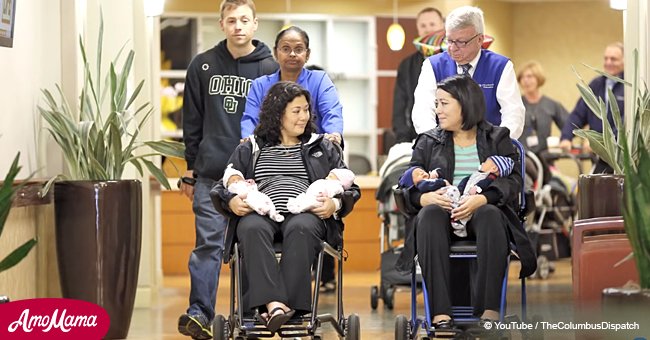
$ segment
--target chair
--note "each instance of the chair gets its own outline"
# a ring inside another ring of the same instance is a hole
[[[233,255],[230,259],[229,264],[231,272],[230,281],[230,316],[227,318],[222,315],[216,315],[213,324],[213,340],[259,338],[271,338],[277,334],[281,337],[311,337],[311,339],[321,339],[321,336],[315,333],[322,323],[329,322],[341,338],[348,340],[360,340],[360,321],[357,314],[351,314],[348,318],[344,317],[342,298],[343,274],[343,262],[342,249],[335,249],[326,242],[322,241],[318,258],[315,282],[320,282],[324,256],[332,256],[338,262],[337,285],[337,312],[335,316],[328,313],[317,315],[319,296],[319,289],[318,284],[314,285],[311,314],[293,318],[283,325],[276,333],[270,332],[258,316],[244,314],[242,303],[242,283],[241,262],[242,256],[239,250],[239,244],[235,243],[233,247]],[[277,260],[281,259],[282,243],[275,241],[274,246]]]
[[[427,299],[424,300],[425,317],[417,317],[417,290],[411,288],[411,319],[407,320],[406,316],[402,315],[397,316],[395,324],[396,340],[416,339],[420,327],[424,329],[429,337],[451,335],[455,336],[462,331],[457,329],[452,331],[446,330],[437,333],[435,328],[430,324],[432,317]],[[472,260],[477,258],[477,248],[474,241],[455,241],[450,246],[450,259],[461,260]],[[478,323],[479,319],[473,316],[473,306],[469,305],[456,305],[452,307],[452,317],[456,325],[463,326],[474,325]],[[506,295],[509,265],[511,257],[517,257],[516,248],[511,242],[510,246],[511,250],[507,260],[505,275],[503,279],[501,291],[500,321],[518,321],[517,316],[506,316]],[[521,223],[524,223],[526,217],[535,206],[531,207],[533,200],[526,192],[524,183],[522,181],[522,187],[519,197],[519,209],[518,213]],[[525,174],[525,152],[523,146],[513,138],[512,143],[516,147],[520,160],[521,173]],[[521,278],[521,295],[522,319],[527,321],[526,308],[526,291],[525,278]],[[403,193],[397,188],[395,195],[397,204],[402,212],[407,211]],[[416,287],[417,259],[416,255],[411,276],[411,287]],[[423,279],[421,285],[424,296],[428,296],[427,288]]]

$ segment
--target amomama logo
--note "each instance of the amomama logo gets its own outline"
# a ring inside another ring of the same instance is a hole
[[[110,323],[109,315],[102,307],[86,301],[58,298],[43,298],[37,299],[19,300],[4,304],[0,304],[0,339],[100,339],[104,337],[108,330]]]

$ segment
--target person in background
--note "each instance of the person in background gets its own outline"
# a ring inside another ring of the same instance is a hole
[[[188,310],[178,319],[178,332],[196,339],[212,339],[211,324],[215,314],[215,306],[224,246],[224,234],[228,219],[214,209],[209,193],[216,181],[223,177],[228,158],[239,143],[241,118],[249,86],[254,78],[277,71],[278,66],[272,56],[270,49],[263,43],[252,38],[258,26],[254,2],[250,0],[223,0],[220,5],[220,25],[227,38],[214,47],[194,57],[187,70],[183,103],[183,136],[186,149],[185,156],[188,170],[181,179],[180,191],[192,200],[195,217],[196,243],[189,260],[191,286]],[[231,81],[234,86],[226,86],[226,80]]]
[[[314,116],[318,133],[324,133],[327,138],[341,145],[343,132],[343,123],[342,108],[337,91],[332,81],[324,71],[306,69],[305,65],[310,55],[309,36],[305,31],[296,26],[290,26],[277,33],[273,52],[280,66],[279,70],[275,73],[258,78],[252,83],[241,122],[241,138],[245,138],[251,135],[259,121],[260,106],[264,97],[272,85],[280,81],[292,81],[299,84],[310,92],[312,96],[313,104],[311,111]]]
[[[398,68],[394,91],[392,121],[392,127],[395,137],[397,143],[406,142],[412,142],[417,135],[413,126],[411,115],[414,99],[414,93],[425,57],[421,51],[417,51],[412,54],[401,61]],[[416,24],[418,36],[422,37],[444,29],[444,19],[442,13],[437,9],[432,7],[428,7],[421,10],[418,14],[416,20]]]
[[[591,111],[583,99],[579,99],[562,130],[560,147],[568,152],[572,147],[573,129],[581,129],[588,125],[591,130],[603,133],[602,120]],[[609,99],[607,95],[607,89],[611,89],[616,100],[622,119],[624,115],[624,84],[616,82],[604,76],[598,76],[590,82],[589,86],[596,95],[601,97],[607,105],[608,109],[607,119],[616,137],[617,131],[615,127],[611,110],[609,107]],[[604,54],[604,71],[608,74],[623,79],[624,77],[624,45],[618,41],[607,45]],[[608,164],[600,159],[595,166],[593,173],[613,173],[613,169]],[[586,141],[583,147],[583,153],[590,153],[591,149]]]
[[[447,16],[445,24],[447,46],[447,51],[433,55],[423,62],[417,86],[414,93],[414,104],[412,114],[412,118],[416,133],[420,134],[433,128],[437,125],[435,118],[435,108],[437,83],[455,74],[466,74],[472,77],[482,89],[487,107],[485,114],[486,120],[494,125],[506,127],[510,130],[510,138],[517,138],[521,135],[524,125],[525,109],[521,99],[516,79],[513,63],[506,57],[482,48],[484,37],[484,20],[482,10],[476,7],[464,6],[455,9]]]
[[[536,61],[529,61],[520,70],[517,75],[517,79],[523,93],[522,98],[526,112],[524,131],[518,140],[527,148],[540,156],[548,150],[547,139],[551,134],[551,126],[554,122],[560,131],[563,128],[568,116],[566,109],[558,102],[542,94],[540,89],[544,84],[546,80],[541,65]]]

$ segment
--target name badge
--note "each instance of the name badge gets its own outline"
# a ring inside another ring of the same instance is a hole
[[[528,146],[529,147],[534,147],[538,145],[539,144],[539,140],[537,135],[531,135],[533,136],[529,136],[526,138],[526,142]]]

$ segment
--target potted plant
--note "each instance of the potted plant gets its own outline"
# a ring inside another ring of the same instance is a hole
[[[581,77],[578,85],[582,97],[589,107],[603,121],[603,133],[590,130],[574,130],[573,133],[577,136],[588,139],[593,151],[614,169],[615,174],[623,175],[625,179],[622,208],[625,230],[633,252],[633,256],[639,276],[639,290],[608,290],[603,299],[603,306],[610,304],[620,306],[620,302],[608,302],[608,297],[618,300],[622,297],[626,300],[625,304],[641,303],[646,309],[650,302],[650,131],[648,127],[650,122],[650,93],[645,82],[640,81],[638,65],[638,51],[634,50],[634,66],[632,83],[594,69],[598,73],[630,87],[632,91],[632,109],[627,112],[632,116],[627,118],[632,124],[626,126],[623,122],[611,89],[608,90],[609,105],[617,131],[616,137],[607,120],[607,108],[603,100],[595,95]]]
[[[18,184],[14,183],[15,179],[21,168],[18,164],[20,153],[18,153],[15,158],[4,180],[0,186],[0,236],[1,236],[16,194],[24,185],[24,183]],[[38,241],[35,239],[30,239],[10,253],[0,261],[0,273],[9,269],[16,265],[26,257]],[[5,296],[0,296],[0,303],[8,302],[10,300]]]
[[[130,49],[120,66],[121,49],[106,72],[102,73],[102,55],[103,21],[100,16],[96,61],[88,61],[83,38],[79,37],[79,46],[83,62],[84,82],[75,107],[69,105],[60,86],[56,85],[56,96],[48,90],[43,90],[46,105],[39,110],[53,139],[62,149],[69,174],[49,181],[46,191],[54,180],[54,192],[57,252],[62,292],[64,297],[86,300],[101,305],[109,313],[111,324],[106,338],[125,338],[128,333],[137,284],[140,255],[142,215],[142,191],[140,180],[121,180],[126,165],[131,163],[142,176],[144,167],[166,188],[170,186],[162,170],[147,158],[162,155],[183,158],[184,148],[182,143],[162,140],[154,141],[142,141],[137,137],[154,110],[149,103],[134,107],[143,85],[141,80],[131,93],[127,86],[134,59],[134,51]]]

